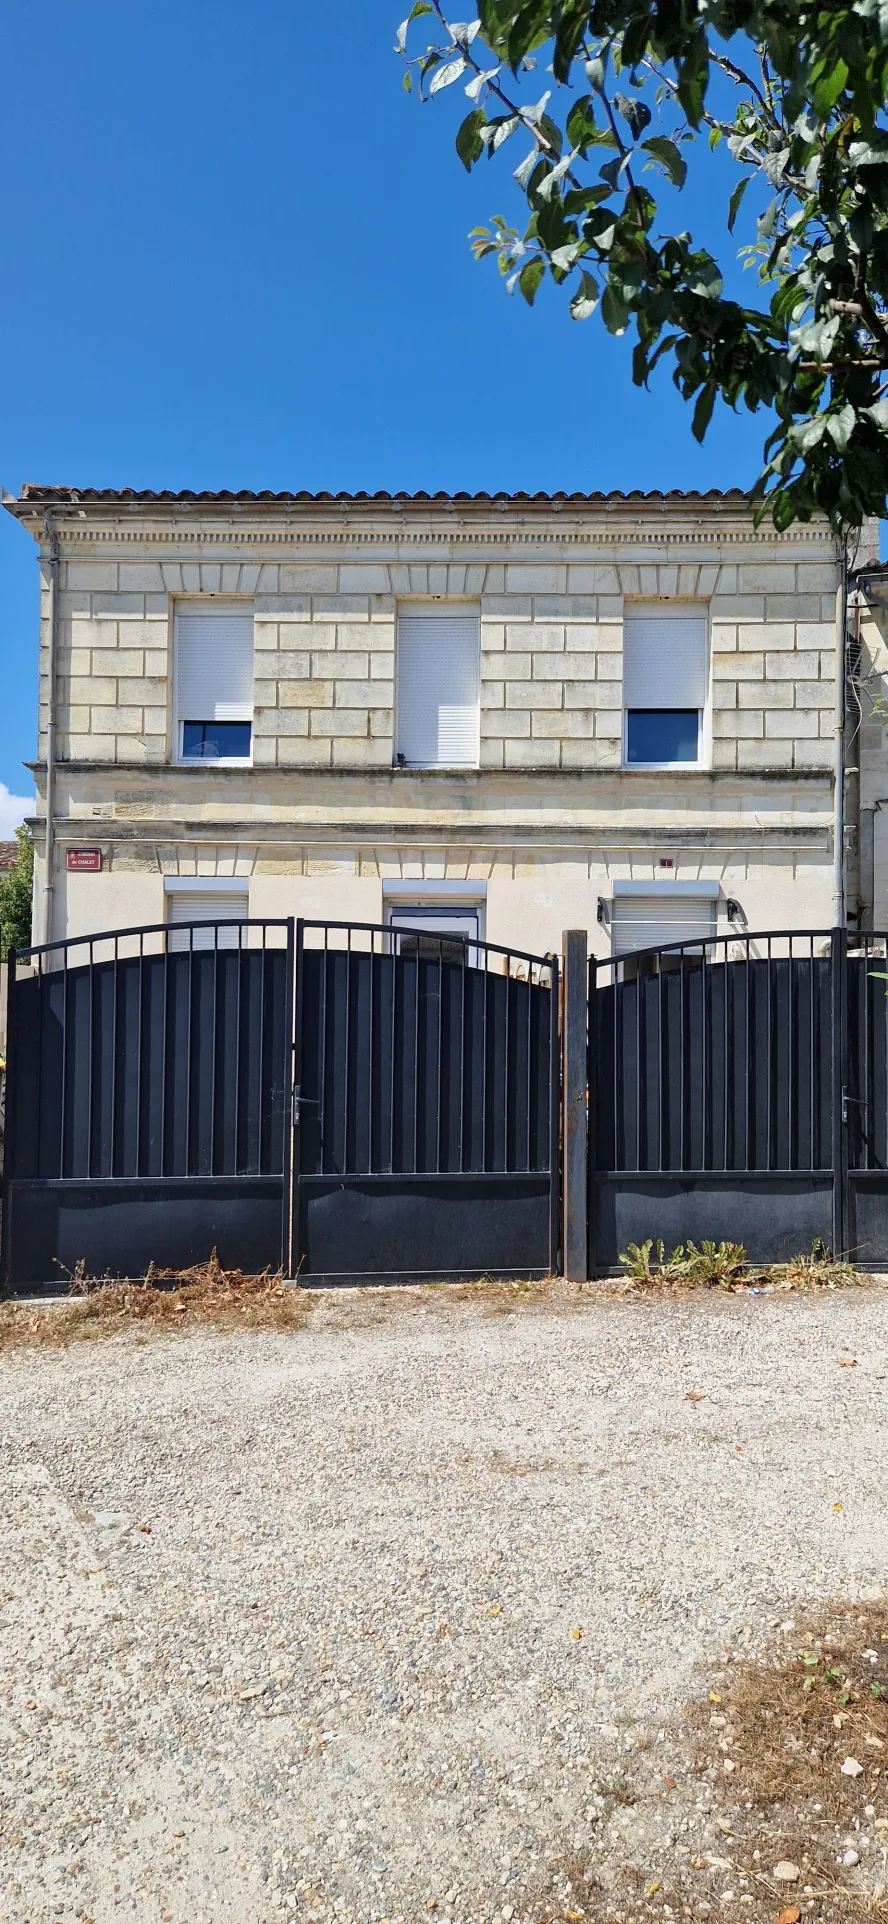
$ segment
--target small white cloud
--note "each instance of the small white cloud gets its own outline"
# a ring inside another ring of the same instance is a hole
[[[34,815],[35,810],[35,800],[33,796],[26,797],[13,794],[6,785],[0,782],[0,841],[8,841],[13,839],[15,830],[24,820],[26,816]]]

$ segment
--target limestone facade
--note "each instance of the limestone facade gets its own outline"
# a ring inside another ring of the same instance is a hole
[[[36,539],[43,578],[36,832],[38,898],[45,886],[50,554],[58,552],[53,937],[164,920],[170,879],[244,880],[251,914],[384,920],[388,895],[483,900],[487,939],[541,951],[560,947],[563,927],[585,925],[596,952],[609,953],[608,905],[617,882],[648,880],[655,889],[717,883],[720,931],[733,901],[750,927],[829,927],[837,552],[827,526],[757,529],[742,494],[539,498],[157,496],[30,488],[5,503]],[[480,614],[480,750],[477,768],[395,767],[397,608],[441,604],[442,598]],[[694,609],[708,620],[709,668],[700,765],[662,771],[624,764],[623,618],[640,604]],[[214,601],[253,613],[252,765],[179,765],[174,751],[173,658],[176,609]],[[67,872],[67,850],[99,848],[101,874]]]

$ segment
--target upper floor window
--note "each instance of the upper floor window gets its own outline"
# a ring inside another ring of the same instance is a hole
[[[685,605],[635,604],[624,617],[624,760],[627,765],[666,768],[701,764],[703,757],[703,721],[707,695],[708,661],[708,626],[705,611]]]
[[[400,608],[397,621],[396,756],[410,767],[478,767],[480,746],[480,611],[462,604]]]
[[[250,763],[252,748],[253,696],[253,607],[185,604],[177,609],[175,627],[175,674],[174,755],[181,762]]]

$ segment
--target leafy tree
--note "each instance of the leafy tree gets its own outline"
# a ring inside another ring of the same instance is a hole
[[[778,529],[824,511],[839,535],[886,511],[888,447],[888,0],[508,0],[478,0],[480,19],[448,25],[441,0],[418,0],[398,33],[408,89],[416,78],[423,99],[459,82],[472,103],[456,137],[457,152],[468,170],[512,143],[515,179],[526,197],[530,221],[520,234],[499,216],[471,236],[476,256],[495,255],[508,284],[532,303],[546,272],[568,291],[575,320],[599,316],[614,336],[634,327],[633,380],[643,386],[664,357],[684,398],[694,400],[693,432],[702,441],[718,396],[734,408],[774,410],[756,491],[760,520],[769,510]],[[689,157],[701,145],[726,146],[738,172],[723,212],[732,235],[748,188],[760,189],[742,211],[751,236],[739,254],[755,272],[748,304],[726,296],[721,266],[680,224]]]
[[[0,877],[0,961],[5,961],[12,947],[25,947],[31,942],[31,927],[34,851],[30,833],[24,825],[15,830],[18,847],[18,854],[13,866]]]

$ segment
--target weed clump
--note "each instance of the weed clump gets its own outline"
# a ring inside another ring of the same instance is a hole
[[[756,1288],[785,1291],[859,1286],[868,1282],[869,1277],[844,1258],[835,1258],[819,1237],[808,1252],[797,1255],[784,1264],[757,1265],[749,1262],[745,1246],[736,1242],[703,1240],[698,1247],[692,1240],[667,1253],[664,1241],[650,1238],[641,1244],[631,1243],[618,1259],[632,1283],[645,1289],[710,1288],[737,1290]]]

